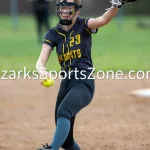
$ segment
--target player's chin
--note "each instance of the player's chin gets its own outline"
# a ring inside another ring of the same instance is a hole
[[[71,20],[72,16],[67,17],[69,16],[62,16],[61,19],[66,20]]]

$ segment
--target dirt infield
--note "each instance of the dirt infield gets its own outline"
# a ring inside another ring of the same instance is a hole
[[[150,98],[137,98],[129,95],[129,91],[137,89],[150,87],[150,81],[146,80],[96,80],[96,90],[94,98],[91,104],[80,112],[76,119],[74,137],[81,147],[82,150],[150,150]],[[60,80],[58,79],[51,88],[45,88],[40,85],[38,80],[0,80],[0,150],[35,150],[47,142],[50,142],[55,129],[54,118],[54,111],[55,101],[59,87]]]

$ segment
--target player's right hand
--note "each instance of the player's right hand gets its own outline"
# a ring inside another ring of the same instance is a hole
[[[43,85],[43,81],[42,80],[46,81],[47,78],[50,78],[50,74],[46,71],[44,71],[44,72],[40,74],[40,84]]]

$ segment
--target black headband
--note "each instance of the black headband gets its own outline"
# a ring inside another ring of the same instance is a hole
[[[81,6],[83,5],[79,5],[75,2],[67,2],[67,0],[63,0],[62,2],[57,3],[57,6],[73,6],[71,5],[75,6],[76,11],[77,10],[83,7]]]

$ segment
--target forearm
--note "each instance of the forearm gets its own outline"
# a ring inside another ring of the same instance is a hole
[[[106,23],[109,23],[114,17],[117,13],[118,12],[118,8],[111,8],[102,15],[104,16],[102,16]]]
[[[106,11],[103,15],[94,19],[90,19],[88,22],[88,27],[92,29],[96,29],[107,24],[111,21],[118,11],[118,8],[110,8],[110,9]]]
[[[36,68],[40,75],[41,74],[45,74],[47,72],[44,64],[42,61],[42,60],[39,59],[36,64]]]
[[[38,60],[36,64],[36,68],[40,75],[41,73],[41,76],[44,72],[44,74],[48,74],[47,73],[46,69],[47,71],[46,67],[45,67],[49,57],[51,53],[52,49],[51,47],[45,44],[43,44],[41,53]]]

